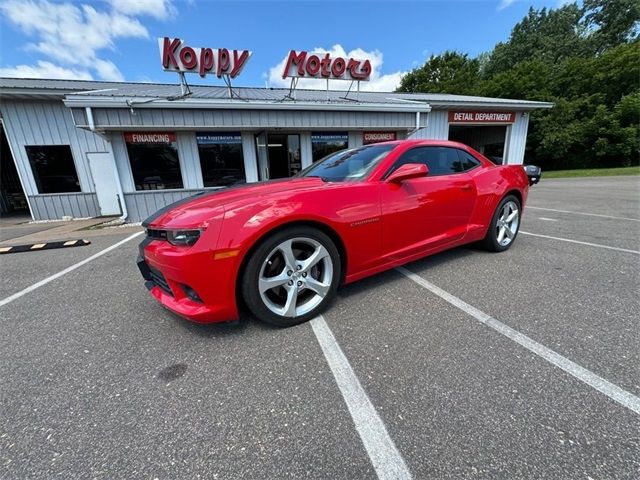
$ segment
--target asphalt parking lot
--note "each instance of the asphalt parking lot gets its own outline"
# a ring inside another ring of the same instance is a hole
[[[147,293],[135,264],[140,235],[42,286],[20,295],[22,290],[131,236],[137,229],[121,229],[93,238],[90,247],[1,255],[0,414],[0,478],[207,478],[307,478],[330,479],[379,478],[475,478],[638,479],[640,475],[640,188],[640,177],[544,180],[532,189],[517,242],[506,253],[492,254],[466,246],[343,287],[331,308],[315,321],[282,331],[246,318],[237,323],[200,326],[179,319],[155,303]]]

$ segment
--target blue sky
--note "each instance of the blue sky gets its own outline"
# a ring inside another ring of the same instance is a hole
[[[475,55],[491,49],[496,42],[507,39],[512,26],[525,15],[529,7],[558,7],[564,0],[344,1],[286,1],[110,0],[96,1],[0,0],[0,76],[175,82],[176,74],[162,72],[156,37],[168,36],[184,38],[191,46],[252,50],[253,54],[241,75],[234,80],[235,85],[264,86],[281,86],[280,66],[289,50],[317,50],[371,57],[374,70],[368,89],[393,90],[404,72],[422,64],[429,55],[453,49]],[[211,76],[202,82],[196,74],[189,77],[191,83],[223,84],[221,80]],[[324,88],[322,81],[309,80],[304,86]]]

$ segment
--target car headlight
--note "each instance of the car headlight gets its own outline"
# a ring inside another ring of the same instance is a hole
[[[201,234],[201,230],[167,230],[167,239],[172,245],[181,246],[191,246],[195,244],[199,238]]]

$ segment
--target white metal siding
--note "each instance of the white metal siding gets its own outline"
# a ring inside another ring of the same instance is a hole
[[[2,99],[1,109],[8,139],[27,195],[31,196],[39,194],[30,166],[25,147],[29,145],[70,145],[82,192],[94,192],[94,187],[86,159],[86,152],[103,152],[110,151],[107,142],[100,136],[88,131],[76,128],[72,121],[69,109],[63,105],[61,101],[31,101]]]
[[[64,214],[76,218],[93,217],[101,215],[97,198],[96,193],[68,193],[66,194],[52,194],[29,196],[29,201],[32,211],[32,215],[35,220],[51,220],[60,219]]]
[[[448,111],[444,110],[433,110],[427,114],[421,114],[421,123],[423,123],[422,117],[426,117],[427,125],[425,128],[421,128],[410,135],[409,138],[416,139],[430,139],[447,140],[449,132],[448,115]]]
[[[93,113],[96,129],[125,129],[129,128],[162,129],[180,129],[184,130],[208,128],[231,129],[259,129],[282,128],[301,130],[325,129],[342,130],[351,128],[358,129],[415,129],[415,113],[409,112],[310,111],[300,110],[207,110],[157,109],[143,108],[135,109],[133,115],[130,109],[114,108],[94,108]],[[85,127],[86,118],[82,109],[74,108],[74,117],[78,125]]]

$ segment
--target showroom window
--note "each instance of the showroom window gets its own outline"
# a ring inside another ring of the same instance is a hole
[[[138,133],[125,133],[124,135],[136,190],[183,189],[183,184],[176,142],[176,134],[167,132],[142,132]]]
[[[81,190],[78,177],[70,147],[69,145],[49,145],[45,146],[25,146],[39,194],[55,193],[61,193],[80,192]]]
[[[311,133],[312,149],[312,158],[313,162],[320,160],[334,152],[348,148],[348,136],[347,132],[325,132],[321,133]]]
[[[241,133],[223,133],[201,132],[196,133],[200,162],[204,185],[206,187],[228,186],[246,182]]]

